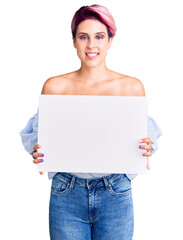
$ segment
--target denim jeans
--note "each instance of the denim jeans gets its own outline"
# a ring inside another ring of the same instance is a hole
[[[50,239],[53,240],[126,240],[132,240],[134,224],[133,205],[131,186],[131,182],[125,174],[112,174],[104,177],[89,179],[79,178],[69,173],[63,172],[58,172],[52,180],[50,200],[49,211],[49,221]]]

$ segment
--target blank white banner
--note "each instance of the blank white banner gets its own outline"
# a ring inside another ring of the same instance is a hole
[[[101,173],[146,173],[146,158],[141,154],[147,150],[139,149],[139,139],[147,137],[147,124],[148,118],[147,97],[143,96],[110,96],[88,95],[40,95],[39,100],[38,143],[42,146],[38,151],[44,153],[44,162],[38,165],[38,171],[53,172],[78,172]]]

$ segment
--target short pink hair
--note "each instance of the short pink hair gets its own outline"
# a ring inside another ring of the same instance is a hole
[[[107,8],[103,6],[95,4],[94,5],[88,6],[84,6],[77,10],[73,18],[71,23],[71,27],[72,35],[74,38],[75,40],[78,25],[83,21],[89,19],[95,19],[99,21],[104,24],[107,28],[109,38],[115,36],[116,32],[116,27],[115,22],[111,14]]]

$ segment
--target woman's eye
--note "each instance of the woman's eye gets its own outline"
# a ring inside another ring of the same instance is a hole
[[[86,36],[82,36],[79,38],[84,40],[89,38]]]
[[[104,37],[100,35],[96,36],[97,39],[103,39]]]

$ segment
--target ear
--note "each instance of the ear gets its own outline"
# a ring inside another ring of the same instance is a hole
[[[108,49],[111,47],[114,36],[113,38],[112,36],[109,40],[108,45]]]
[[[73,43],[74,48],[76,48],[76,42],[74,38],[75,37],[72,37]]]

